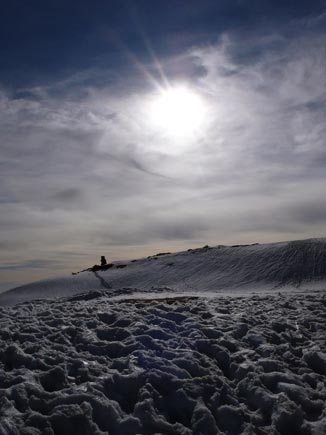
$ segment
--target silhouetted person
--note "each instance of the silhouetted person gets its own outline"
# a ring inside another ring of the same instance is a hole
[[[107,262],[105,256],[101,256],[101,266],[103,266],[107,265]]]

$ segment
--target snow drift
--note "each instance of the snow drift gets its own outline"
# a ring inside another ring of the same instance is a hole
[[[136,288],[144,292],[163,292],[162,288],[167,291],[188,293],[222,292],[257,290],[277,290],[281,288],[319,289],[326,288],[326,238],[264,244],[205,247],[172,254],[166,254],[162,253],[143,259],[115,263],[113,267],[106,270],[95,271],[87,270],[74,275],[31,283],[6,292],[0,295],[0,305],[8,305],[33,299],[58,297],[67,296],[91,290],[112,289],[112,296],[116,296],[115,289],[126,289],[126,293],[130,293],[130,288]]]

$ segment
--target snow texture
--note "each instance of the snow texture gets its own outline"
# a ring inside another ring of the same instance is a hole
[[[326,337],[325,294],[318,291],[308,294],[270,294],[241,297],[220,296],[215,298],[191,297],[112,300],[109,290],[98,290],[88,294],[55,300],[34,301],[0,309],[0,435],[156,435],[277,434],[317,435],[326,433],[326,364],[325,341]]]
[[[223,292],[231,293],[250,292],[254,290],[265,291],[292,290],[298,288],[302,290],[326,289],[326,239],[308,239],[308,240],[267,244],[206,247],[173,254],[166,254],[162,253],[143,259],[126,262],[118,262],[106,270],[89,270],[69,276],[41,281],[20,287],[6,292],[0,295],[0,305],[9,305],[34,299],[59,297],[71,295],[91,290],[112,290],[112,296],[123,293],[123,288],[127,288],[124,294],[130,294],[130,288],[135,288],[139,291],[153,293],[161,293],[164,287],[176,292],[199,294]]]

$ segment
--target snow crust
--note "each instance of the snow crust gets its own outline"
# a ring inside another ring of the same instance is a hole
[[[281,289],[294,289],[309,290],[326,288],[326,238],[268,244],[254,245],[205,247],[172,254],[159,254],[143,259],[115,263],[113,267],[104,271],[86,271],[73,275],[35,282],[0,294],[0,305],[9,305],[35,299],[67,296],[91,290],[112,289],[112,296],[123,293],[122,289],[126,288],[125,295],[130,294],[130,288],[134,288],[141,292],[154,293],[162,292],[166,288],[173,292],[180,292],[188,294],[198,294],[225,292],[277,291]]]
[[[280,434],[317,435],[326,433],[326,355],[325,351],[326,335],[325,292],[263,295],[240,297],[221,296],[209,299],[201,297],[173,297],[162,299],[134,299],[112,300],[110,290],[106,289],[55,300],[32,301],[11,307],[0,308],[0,435],[153,435]]]

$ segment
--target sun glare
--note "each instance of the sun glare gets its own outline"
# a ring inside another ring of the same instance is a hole
[[[162,132],[167,133],[175,137],[182,137],[191,135],[200,128],[203,122],[205,111],[204,103],[200,96],[191,90],[185,87],[179,87],[161,91],[153,100],[151,108],[151,120],[155,128],[162,130]]]

